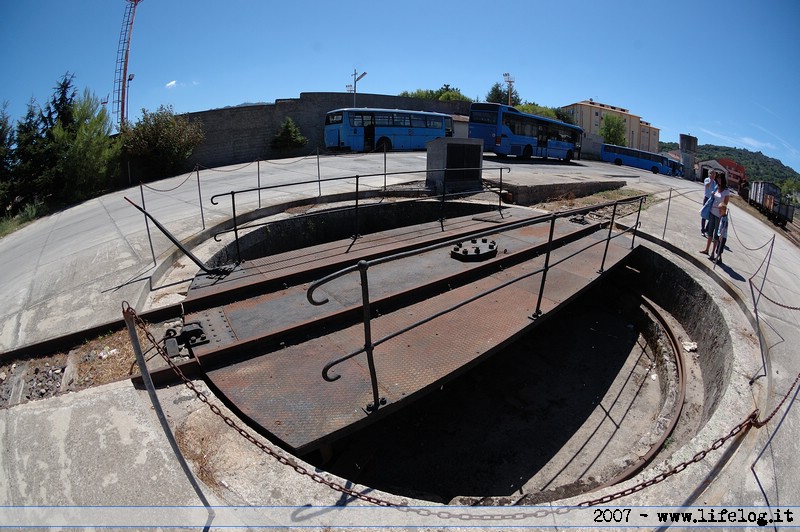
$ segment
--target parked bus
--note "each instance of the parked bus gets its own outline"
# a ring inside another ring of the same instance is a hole
[[[582,128],[553,119],[523,113],[510,106],[492,103],[472,103],[469,121],[469,137],[483,140],[485,151],[493,152],[500,156],[512,155],[523,158],[537,157],[561,159],[567,161],[580,157],[581,141],[583,134]]]
[[[644,151],[610,144],[602,144],[601,149],[601,159],[606,162],[611,162],[618,166],[623,165],[630,166],[650,171],[655,174],[660,173],[666,175],[679,176],[683,176],[684,171],[683,165],[679,162],[665,156],[654,153]]]
[[[326,148],[359,152],[425,149],[427,143],[435,139],[453,136],[453,121],[451,116],[439,113],[391,109],[363,108],[347,108],[330,111],[326,115],[324,132]]]

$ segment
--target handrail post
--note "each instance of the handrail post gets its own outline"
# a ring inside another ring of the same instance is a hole
[[[550,255],[551,253],[556,215],[552,214],[550,218],[550,224],[549,235],[547,245],[547,249],[545,257],[545,261],[539,293],[538,295],[536,309],[534,313],[531,317],[531,319],[535,319],[542,315],[541,304],[545,287],[547,272],[548,272]]]
[[[320,197],[322,196],[321,187],[321,175],[320,160],[319,147],[317,147],[317,159],[318,181],[318,196]]]
[[[236,245],[237,255],[237,264],[242,262],[241,258],[240,243],[239,244],[238,226],[235,199],[235,191],[231,191],[232,214],[234,227],[234,233]]]
[[[352,238],[355,242],[359,237],[360,224],[359,213],[359,190],[360,176],[356,175],[355,206],[355,210],[354,214],[355,220],[354,233]]]
[[[631,245],[631,249],[634,249],[634,246],[636,234],[640,222],[640,218],[644,196],[639,198],[639,206],[637,214],[637,218],[633,229]]]
[[[446,166],[443,171],[442,184],[442,193],[440,209],[440,223],[441,229],[444,233],[445,209],[446,202],[447,184],[447,178],[448,170]],[[427,172],[426,174],[426,180],[427,178]]]
[[[257,159],[257,177],[258,199],[258,205],[259,209],[260,209],[262,205],[261,194],[261,188],[260,167],[260,159]]]
[[[208,530],[216,515],[215,511],[207,499],[186,460],[171,429],[159,400],[137,336],[135,320],[135,312],[127,302],[123,302],[123,316],[139,370],[153,408],[156,414],[162,429],[180,466],[196,494],[205,507],[208,514],[205,530]]]
[[[669,191],[669,196],[666,214],[664,226],[662,234],[662,240],[664,240],[668,221],[671,202],[672,193],[673,189],[671,187]]]
[[[154,266],[158,265],[157,264],[154,248],[147,215],[145,213],[145,218],[146,230],[151,251]],[[142,204],[142,208],[146,209],[143,183],[140,179],[140,192]]]
[[[371,413],[377,411],[381,405],[386,404],[386,399],[379,397],[377,377],[376,372],[373,353],[374,349],[371,336],[371,316],[369,292],[368,279],[367,272],[369,265],[367,261],[361,260],[358,264],[361,279],[364,334],[364,348],[367,358],[372,390],[373,402],[366,406],[367,413]]]
[[[601,264],[600,268],[597,273],[604,273],[604,264],[606,259],[609,246],[614,225],[616,213],[618,202],[615,202],[613,207],[611,220],[609,224],[609,228],[608,235],[606,241],[604,253]]]
[[[207,229],[206,228],[204,217],[204,213],[202,197],[200,180],[199,165],[196,165],[195,169],[196,169],[197,180],[199,200],[201,216],[202,226],[203,230]]]
[[[498,195],[498,210],[501,214],[502,216],[502,205],[503,183],[503,169],[501,166],[500,171],[500,189]]]

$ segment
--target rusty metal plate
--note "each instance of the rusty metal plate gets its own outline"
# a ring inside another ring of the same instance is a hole
[[[438,316],[404,334],[381,343],[374,350],[381,398],[387,398],[387,405],[370,415],[366,408],[373,398],[367,359],[362,353],[336,366],[332,372],[341,376],[331,383],[321,377],[326,363],[364,347],[364,328],[360,322],[341,323],[335,331],[321,330],[320,319],[361,304],[360,278],[355,274],[338,279],[316,295],[331,299],[322,307],[310,305],[305,296],[306,285],[289,286],[190,316],[210,332],[212,343],[203,347],[199,362],[217,389],[245,416],[295,451],[306,452],[388,414],[485,359],[538,324],[534,316],[543,274],[535,272],[545,263],[543,254],[520,264],[492,269],[485,277],[445,290],[417,295],[417,301],[395,310],[377,311],[371,323],[373,341],[377,342],[398,330],[432,316]],[[479,266],[450,260],[448,248],[441,248],[417,256],[369,268],[371,301],[414,289],[432,278],[447,278]],[[547,314],[597,281],[605,250],[604,242],[550,269],[539,309]],[[497,235],[500,257],[544,243],[550,231],[547,223]],[[275,275],[294,259],[272,257],[241,271],[232,284],[244,283],[246,279]],[[368,248],[397,247],[400,233],[412,240],[440,238],[428,227],[415,232],[409,229],[391,235],[374,235]],[[606,235],[602,231],[551,252],[551,265]],[[611,242],[606,258],[605,272],[629,253],[629,240],[621,238]],[[253,341],[292,327],[306,332],[285,343]],[[239,346],[234,362],[219,368],[221,357],[212,356],[232,346]],[[525,275],[529,276],[468,304],[459,304],[478,294]],[[575,232],[575,224],[556,225],[556,235]],[[321,261],[343,261],[327,254]],[[476,221],[460,221],[474,230]],[[347,253],[348,265],[358,258]],[[314,261],[306,260],[306,268],[314,268]]]

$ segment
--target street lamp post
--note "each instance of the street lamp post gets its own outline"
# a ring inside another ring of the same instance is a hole
[[[354,69],[354,73],[352,75],[354,80],[353,85],[353,107],[357,107],[356,106],[357,82],[366,76],[367,72],[364,72],[359,75],[356,69]]]
[[[126,97],[124,114],[123,119],[124,123],[127,123],[127,119],[129,108],[128,104],[130,91],[129,89],[131,81],[135,78],[135,74],[132,73],[127,76],[127,84]]]

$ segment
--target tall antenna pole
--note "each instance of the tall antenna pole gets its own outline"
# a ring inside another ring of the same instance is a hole
[[[514,77],[507,73],[503,73],[504,82],[508,84],[508,105],[512,107],[512,88],[515,81]]]
[[[136,8],[142,0],[126,0],[127,3],[120,35],[117,56],[117,61],[115,74],[114,89],[113,112],[116,118],[119,131],[127,119],[127,91],[129,82],[133,78],[128,76],[128,62],[130,50],[130,43]]]

